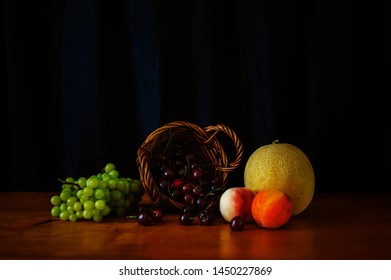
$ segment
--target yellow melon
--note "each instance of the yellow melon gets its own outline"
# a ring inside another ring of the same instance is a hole
[[[256,192],[266,189],[274,189],[279,190],[287,194],[291,199],[293,207],[292,212],[292,216],[299,214],[307,208],[313,197],[315,189],[315,177],[313,168],[310,161],[303,151],[291,144],[274,142],[270,144],[262,146],[253,152],[247,161],[244,172],[244,186]]]

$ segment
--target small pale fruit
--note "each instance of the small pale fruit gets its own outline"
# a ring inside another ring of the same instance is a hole
[[[242,217],[243,221],[246,222],[252,220],[251,211],[251,207],[253,199],[255,196],[255,192],[247,188],[241,187],[231,187],[225,191],[220,198],[220,212],[222,216],[227,222],[231,222],[233,218],[238,216]]]
[[[292,203],[289,197],[284,192],[277,190],[269,189],[258,192],[255,197],[252,204],[252,214],[253,218],[258,225],[265,228],[274,229],[278,228],[286,224],[289,220],[291,216],[292,212]]]
[[[315,188],[315,177],[312,165],[307,156],[300,149],[293,145],[286,143],[282,143],[272,142],[274,143],[262,146],[253,152],[247,161],[244,172],[244,183],[245,187],[257,192],[267,189],[279,190],[287,194],[291,199],[293,206],[292,215],[297,215],[306,209],[310,203],[313,197]]]

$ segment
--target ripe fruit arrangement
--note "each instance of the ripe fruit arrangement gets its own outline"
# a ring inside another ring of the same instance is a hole
[[[261,228],[275,229],[284,225],[289,221],[291,217],[299,214],[307,208],[314,196],[315,176],[311,163],[303,151],[291,144],[274,142],[270,144],[262,146],[252,153],[246,164],[244,172],[244,188],[239,187],[229,189],[222,194],[220,202],[220,210],[223,217],[229,223],[233,231],[238,231],[243,229],[245,223],[249,221],[249,215]]]
[[[119,216],[125,216],[128,212],[137,208],[143,194],[143,189],[138,179],[125,178],[120,176],[113,163],[107,163],[100,173],[87,177],[81,177],[76,180],[70,177],[64,181],[60,180],[62,184],[61,192],[57,195],[51,196],[51,203],[53,206],[51,210],[51,215],[65,221],[90,220],[97,222],[101,222],[105,216],[112,214]]]

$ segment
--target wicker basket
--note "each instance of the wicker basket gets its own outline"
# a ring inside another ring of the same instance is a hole
[[[209,126],[202,128],[192,123],[181,121],[175,121],[167,124],[155,130],[147,137],[142,145],[137,152],[137,160],[136,160],[140,175],[140,180],[152,204],[170,206],[181,209],[185,206],[183,203],[174,200],[161,192],[156,184],[154,175],[151,171],[151,167],[154,156],[166,148],[168,142],[173,137],[185,142],[187,146],[190,146],[198,158],[205,162],[210,163],[214,168],[215,172],[219,172],[221,179],[221,189],[225,191],[230,173],[235,170],[239,166],[242,159],[243,151],[242,143],[233,130],[223,125]],[[219,132],[226,134],[233,143],[236,150],[234,161],[229,161],[228,156],[217,136]]]

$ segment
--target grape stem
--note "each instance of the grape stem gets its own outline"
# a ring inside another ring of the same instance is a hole
[[[80,189],[81,186],[79,184],[65,181],[59,178],[58,177],[58,181],[62,183],[62,184],[66,184],[79,187]]]

